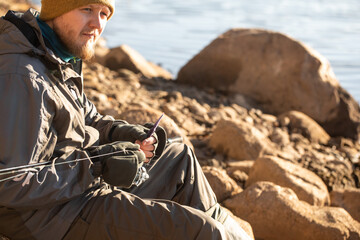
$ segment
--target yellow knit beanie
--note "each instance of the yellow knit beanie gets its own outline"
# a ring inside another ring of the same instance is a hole
[[[111,13],[108,19],[113,15],[115,7],[115,0],[41,0],[41,4],[40,19],[44,21],[50,20],[55,18],[65,13],[77,8],[90,4],[103,4],[109,7]]]

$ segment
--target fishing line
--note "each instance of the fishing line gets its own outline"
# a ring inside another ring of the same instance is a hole
[[[26,172],[22,173],[20,173],[20,174],[5,178],[0,180],[0,183],[3,182],[17,178],[23,176]]]
[[[106,153],[88,157],[71,160],[69,160],[61,162],[56,162],[50,161],[41,163],[37,163],[19,166],[3,169],[0,170],[0,176],[18,173],[18,172],[22,172],[21,174],[28,172],[32,169],[42,167],[47,167],[56,166],[64,164],[73,163],[100,157],[112,155],[119,153],[123,153],[124,151],[125,150],[120,150],[114,152]],[[2,181],[1,179],[0,182]]]
[[[120,150],[114,152],[106,153],[88,157],[75,159],[73,160],[69,160],[61,162],[47,161],[48,162],[37,163],[19,166],[2,169],[0,169],[0,176],[2,176],[19,173],[21,174],[19,174],[2,179],[0,179],[0,183],[5,181],[14,179],[23,175],[29,172],[35,172],[40,171],[36,169],[42,167],[50,167],[55,166],[72,163],[83,161],[95,158],[107,156],[125,152],[124,150]],[[183,141],[182,137],[176,137],[172,139],[167,139],[167,144],[169,144],[173,142],[181,142]],[[126,159],[119,159],[117,160],[122,160],[126,161]]]

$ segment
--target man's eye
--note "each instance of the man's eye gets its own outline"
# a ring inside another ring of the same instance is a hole
[[[83,8],[82,10],[87,12],[91,12],[93,10],[90,8]]]
[[[105,12],[101,12],[100,14],[105,17],[108,18],[109,17],[109,13]]]

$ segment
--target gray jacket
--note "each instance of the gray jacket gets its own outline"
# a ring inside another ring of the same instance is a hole
[[[61,239],[82,208],[94,194],[94,178],[91,173],[91,167],[92,163],[85,148],[94,145],[108,142],[108,132],[114,120],[110,117],[100,115],[93,104],[86,97],[83,91],[83,81],[82,76],[74,70],[71,64],[64,62],[53,54],[45,45],[34,15],[39,14],[31,9],[24,14],[22,18],[34,28],[42,45],[38,48],[33,47],[22,33],[10,22],[0,18],[0,169],[48,161],[60,162],[77,159],[83,159],[82,161],[50,167],[45,167],[38,171],[22,175],[15,179],[0,183],[0,233],[11,236],[15,239],[48,239],[50,232],[53,239]],[[55,68],[49,68],[47,63],[51,63]]]

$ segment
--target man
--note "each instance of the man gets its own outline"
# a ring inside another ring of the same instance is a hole
[[[152,134],[148,134],[152,125],[133,125],[99,114],[94,105],[85,97],[81,72],[81,60],[93,57],[95,44],[114,12],[114,0],[42,0],[41,13],[31,9],[24,14],[10,14],[0,20],[0,113],[0,169],[5,170],[24,165],[13,172],[5,171],[0,176],[0,233],[14,239],[250,239],[244,231],[216,204],[216,198],[190,148],[183,144],[171,144],[166,146],[166,132],[160,127]],[[144,182],[147,171],[150,178]]]

